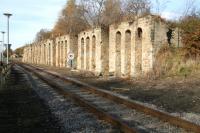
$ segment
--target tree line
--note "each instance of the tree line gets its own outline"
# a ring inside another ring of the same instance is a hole
[[[152,0],[79,0],[78,2],[75,0],[68,0],[65,5],[61,11],[59,16],[52,30],[42,29],[37,33],[35,39],[35,43],[45,39],[54,38],[60,35],[71,34],[77,34],[81,31],[92,28],[100,26],[108,29],[109,25],[114,23],[118,23],[122,21],[133,20],[137,16],[151,14],[152,8],[159,14],[167,7],[169,0],[155,0],[155,7],[152,6]],[[195,1],[197,0],[185,0],[185,9],[183,12],[181,17],[177,20],[173,22],[170,20],[169,24],[180,28],[182,41],[184,45],[188,52],[188,56],[200,56],[200,10],[196,8]],[[22,50],[17,50],[20,51]]]
[[[79,2],[76,2],[76,0],[68,0],[61,12],[56,23],[51,31],[50,30],[42,29],[36,34],[36,38],[35,41],[41,41],[41,40],[66,34],[78,34],[79,32],[89,28],[93,28],[99,26],[106,28],[108,28],[110,24],[119,22],[123,20],[128,20],[132,19],[137,15],[150,14],[151,4],[152,3],[148,0],[79,0]]]

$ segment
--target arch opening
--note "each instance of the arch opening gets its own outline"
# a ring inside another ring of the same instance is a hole
[[[86,39],[86,70],[89,70],[90,68],[90,39],[88,36]]]
[[[51,44],[49,42],[48,51],[49,55],[48,56],[48,64],[51,65]]]
[[[81,69],[84,69],[84,38],[82,38],[81,41]]]
[[[171,44],[171,41],[173,37],[173,30],[169,28],[167,34],[166,32],[167,37],[167,41],[169,46],[171,46],[172,42]]]
[[[137,30],[137,35],[135,43],[136,43],[135,46],[135,69],[136,75],[141,75],[142,73],[142,35],[143,31],[142,28],[139,27]]]
[[[58,42],[57,47],[58,51],[57,49],[58,53],[57,54],[58,56],[58,60],[57,58],[59,68],[60,66],[60,42]]]
[[[46,64],[46,44],[44,44],[43,47],[43,53],[44,51],[43,56],[43,64]]]
[[[60,48],[60,60],[61,58],[60,62],[60,66],[63,67],[64,65],[64,50],[63,41],[61,41]]]
[[[131,31],[129,30],[128,29],[125,33],[125,75],[129,77],[130,77],[131,73]]]
[[[142,31],[143,33],[142,28],[139,27],[137,30],[137,38],[140,39],[142,38]]]
[[[67,67],[67,61],[68,63],[67,59],[68,53],[67,44],[67,40],[65,40],[65,44],[64,48],[65,54],[64,61],[65,59],[64,63],[65,61],[65,67]]]
[[[92,39],[92,70],[95,70],[96,66],[96,36],[93,36]]]
[[[121,75],[121,32],[118,31],[116,34],[116,40],[115,38],[116,43],[115,41],[116,45],[116,47],[115,50],[116,48],[115,54],[116,52],[115,61],[115,76],[120,77]]]
[[[42,51],[42,47],[43,46],[39,45],[39,61],[38,61],[40,65],[41,63],[42,53],[41,55]]]

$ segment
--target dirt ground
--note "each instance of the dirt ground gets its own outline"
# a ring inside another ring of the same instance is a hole
[[[58,68],[46,66],[42,66],[43,68],[55,71],[64,75],[75,78],[88,83],[94,85],[103,89],[112,91],[128,97],[131,99],[138,101],[155,105],[159,108],[171,113],[177,112],[180,113],[184,112],[185,113],[194,113],[199,114],[200,112],[200,74],[198,73],[188,77],[167,77],[155,80],[139,79],[118,79],[114,78],[104,79],[101,77],[97,77],[93,74],[91,72],[79,71],[69,71],[69,69],[63,68]]]

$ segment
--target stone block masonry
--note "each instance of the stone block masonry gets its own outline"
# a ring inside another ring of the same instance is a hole
[[[108,34],[104,29],[100,28],[94,28],[96,29],[92,29],[85,31],[81,32],[78,36],[78,55],[77,68],[81,70],[84,70],[91,71],[97,74],[108,75]]]
[[[66,36],[61,36],[54,39],[49,39],[29,45],[24,48],[23,62],[25,62],[33,64],[37,64],[53,66],[60,67],[70,67],[70,65],[68,63],[69,61],[67,57],[68,53],[74,53],[75,57],[74,62],[74,67],[76,67],[77,51],[77,36],[73,36],[65,35]]]
[[[65,35],[63,36],[57,37],[55,40],[55,45],[54,43],[55,51],[55,61],[56,67],[70,67],[69,63],[69,59],[67,58],[69,53],[74,53],[75,57],[73,61],[73,67],[77,68],[76,67],[77,61],[77,44],[78,46],[77,42],[78,40],[77,38],[79,37],[75,36]]]
[[[69,59],[67,57],[68,53],[74,53],[73,68],[80,70],[84,70],[93,72],[98,75],[107,76],[110,74],[114,74],[114,76],[119,77],[137,77],[146,74],[152,70],[155,62],[155,56],[161,47],[165,44],[172,45],[176,47],[182,46],[180,32],[180,30],[176,28],[170,28],[166,22],[158,16],[148,15],[147,16],[135,18],[135,20],[110,25],[109,30],[104,29],[100,27],[95,28],[86,30],[81,32],[77,35],[66,35],[60,36],[54,39],[49,39],[36,43],[34,43],[25,47],[24,50],[23,62],[53,66],[58,67],[70,67],[69,63]]]

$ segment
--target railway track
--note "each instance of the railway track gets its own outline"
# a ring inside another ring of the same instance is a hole
[[[20,66],[33,73],[37,76],[55,89],[56,89],[59,94],[64,96],[71,97],[78,104],[87,108],[89,112],[93,113],[100,118],[112,124],[117,127],[123,132],[131,133],[135,132],[144,133],[150,132],[155,133],[178,133],[193,132],[200,133],[200,126],[190,122],[174,116],[172,116],[166,113],[158,111],[131,101],[122,97],[118,96],[106,91],[101,90],[97,88],[73,79],[62,76],[54,72],[49,71],[36,67],[24,64],[19,64]]]

